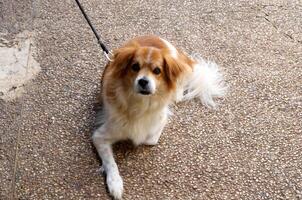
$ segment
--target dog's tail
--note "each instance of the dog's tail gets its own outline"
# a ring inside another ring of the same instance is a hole
[[[223,76],[220,70],[218,65],[214,62],[206,61],[198,55],[191,56],[197,62],[193,67],[193,71],[188,77],[184,86],[184,93],[183,100],[187,100],[195,98],[199,98],[204,105],[211,108],[215,108],[217,104],[213,101],[215,97],[223,97],[226,93],[227,87],[223,79]]]

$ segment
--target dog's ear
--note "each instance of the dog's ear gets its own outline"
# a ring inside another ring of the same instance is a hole
[[[127,67],[132,61],[135,55],[136,49],[135,47],[123,47],[116,50],[115,50],[113,59],[112,64],[114,72],[113,72],[115,76],[122,76],[126,73]]]
[[[178,62],[173,58],[169,55],[165,55],[164,58],[164,69],[167,81],[169,87],[174,89],[175,87],[175,85],[178,79],[181,75],[181,74],[185,72],[185,66],[180,62]]]

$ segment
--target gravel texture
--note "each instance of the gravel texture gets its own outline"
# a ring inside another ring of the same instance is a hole
[[[81,0],[82,4],[101,35],[110,48],[115,48],[134,36],[153,33],[162,36],[189,53],[198,52],[204,57],[215,61],[221,65],[224,70],[230,89],[227,97],[219,101],[220,107],[216,110],[209,110],[196,101],[180,103],[173,107],[174,114],[170,119],[158,146],[151,147],[141,146],[135,149],[131,144],[123,143],[114,146],[116,158],[125,186],[124,199],[280,199],[302,199],[302,19],[302,2],[298,0],[249,1],[239,0],[235,1],[203,0],[165,1]],[[41,68],[40,73],[29,83],[24,86],[26,91],[20,98],[7,102],[0,99],[0,199],[110,199],[104,185],[104,178],[97,172],[100,162],[91,143],[91,132],[95,115],[93,106],[99,87],[99,78],[105,64],[105,59],[92,33],[73,0],[62,1],[22,0],[7,1],[0,1],[0,19],[5,22],[0,24],[0,30],[8,38],[23,30],[33,31],[33,39],[34,56]]]

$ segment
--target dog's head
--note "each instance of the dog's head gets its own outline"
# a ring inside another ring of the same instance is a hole
[[[185,68],[183,65],[170,55],[169,51],[165,49],[157,48],[153,46],[141,46],[136,43],[121,48],[116,50],[114,56],[114,60],[112,63],[113,74],[116,79],[122,80],[122,82],[126,88],[132,90],[135,94],[142,95],[163,95],[170,92],[174,90],[176,85],[177,80],[185,70]]]

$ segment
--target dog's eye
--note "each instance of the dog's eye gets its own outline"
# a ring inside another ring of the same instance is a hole
[[[161,73],[161,72],[160,68],[156,67],[153,71],[153,73],[157,75]]]
[[[137,73],[140,69],[140,67],[138,63],[134,63],[131,67],[134,72],[135,70]]]

